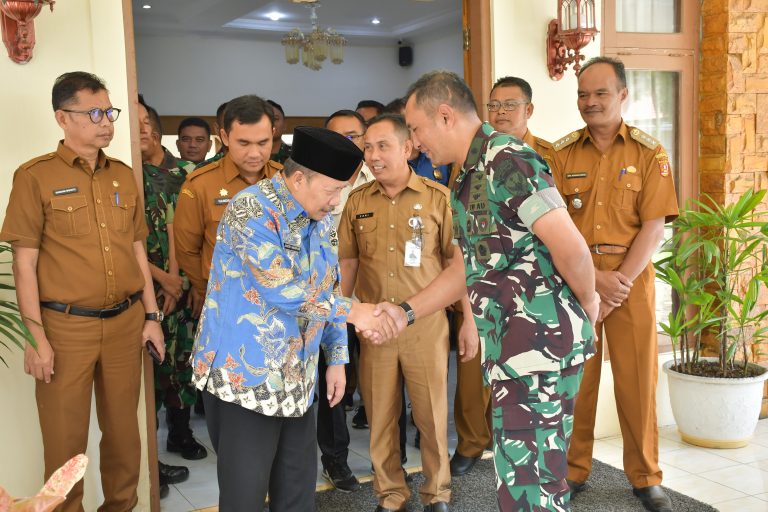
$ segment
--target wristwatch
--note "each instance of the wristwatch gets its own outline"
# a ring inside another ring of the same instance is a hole
[[[413,310],[410,305],[406,302],[402,302],[399,306],[403,309],[406,315],[407,320],[407,324],[408,326],[412,325],[415,321],[415,314]]]
[[[151,313],[146,313],[145,316],[145,320],[149,320],[153,321],[162,322],[164,318],[164,315],[162,311],[158,310],[158,311]]]

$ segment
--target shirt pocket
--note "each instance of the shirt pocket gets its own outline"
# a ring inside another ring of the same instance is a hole
[[[585,172],[580,172],[576,173],[566,173],[562,186],[561,192],[566,203],[569,214],[573,215],[586,207],[589,199],[591,189],[593,186],[593,180],[589,173]],[[578,208],[573,203],[577,198],[576,204]],[[570,174],[572,177],[568,177]]]
[[[636,173],[626,173],[614,182],[613,187],[614,188],[611,200],[611,204],[614,208],[624,210],[635,209],[637,202],[638,195],[642,189],[642,177]]]
[[[91,230],[87,199],[84,195],[67,195],[59,197],[52,197],[50,201],[53,215],[54,228],[57,233],[64,236],[80,236],[87,235]]]
[[[368,218],[355,220],[355,231],[359,253],[368,256],[373,256],[376,250],[377,244],[377,220],[372,217]]]
[[[227,203],[222,204],[212,204],[210,211],[210,219],[206,219],[206,231],[211,229],[216,232],[226,209]]]
[[[133,223],[133,219],[136,206],[136,195],[128,194],[119,195],[115,193],[110,195],[112,217],[115,229],[119,232],[127,232]]]

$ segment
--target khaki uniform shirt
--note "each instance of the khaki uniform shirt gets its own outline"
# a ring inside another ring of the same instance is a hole
[[[596,244],[609,244],[630,247],[643,222],[661,217],[668,223],[678,215],[677,200],[667,152],[658,141],[649,135],[622,122],[621,126],[609,150],[603,155],[594,145],[587,127],[571,133],[554,143],[554,159],[553,174],[556,185],[566,201],[569,213],[590,247]]]
[[[341,215],[350,193],[363,184],[373,181],[374,178],[371,172],[365,163],[363,163],[353,183],[348,184],[340,193],[340,200],[338,205],[333,209],[331,213],[333,217],[334,227],[338,230],[341,219]]]
[[[39,249],[37,272],[40,301],[51,301],[93,308],[102,308],[121,302],[144,287],[145,281],[134,252],[134,242],[146,240],[147,232],[141,198],[131,167],[99,151],[96,171],[92,171],[89,164],[61,141],[55,152],[38,157],[20,166],[14,175],[12,188],[0,238],[16,247]]]
[[[188,176],[181,189],[174,216],[174,237],[177,260],[181,269],[185,272],[191,283],[201,294],[205,294],[216,237],[217,228],[227,205],[233,196],[250,185],[242,177],[228,152],[223,158],[198,169]],[[282,168],[281,164],[269,160],[263,170],[264,174],[261,178],[270,178]]]
[[[532,148],[538,154],[542,157],[550,168],[551,169],[553,165],[553,147],[551,143],[545,140],[535,136],[528,129],[522,140]]]
[[[418,176],[412,171],[406,188],[393,198],[388,197],[377,180],[352,190],[343,212],[339,229],[339,259],[359,259],[355,292],[362,302],[377,303],[384,301],[399,304],[427,286],[443,269],[442,260],[452,256],[454,248],[452,241],[452,218],[448,189],[432,180]],[[419,215],[423,223],[422,234],[421,263],[419,267],[407,267],[404,263],[406,242],[414,236],[414,231],[409,225],[409,218]]]

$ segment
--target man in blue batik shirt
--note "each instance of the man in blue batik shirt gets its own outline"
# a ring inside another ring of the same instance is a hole
[[[362,161],[362,153],[356,145],[343,136],[322,128],[299,127],[295,130],[292,154],[281,172],[241,191],[229,202],[219,225],[205,301],[196,338],[193,358],[194,384],[203,392],[208,430],[218,458],[219,508],[222,512],[262,510],[268,492],[272,512],[313,510],[317,467],[313,402],[321,347],[327,364],[327,397],[331,406],[339,402],[345,390],[344,364],[348,362],[346,321],[382,342],[394,335],[395,325],[387,315],[374,318],[372,305],[356,303],[340,295],[337,238],[330,213],[339,200],[339,194]]]

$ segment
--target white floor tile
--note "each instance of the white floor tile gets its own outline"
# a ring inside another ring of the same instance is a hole
[[[768,493],[764,493],[762,494],[758,494],[754,496],[754,497],[762,500],[768,502]]]
[[[744,493],[750,495],[758,494],[768,492],[768,473],[758,468],[751,467],[746,465],[740,465],[706,472],[699,473],[700,476]]]
[[[768,512],[768,502],[752,497],[745,497],[737,499],[714,503],[713,506],[718,509],[719,512]]]
[[[723,468],[738,465],[735,461],[728,459],[709,453],[704,450],[695,448],[685,448],[660,454],[660,461],[669,465],[694,474]]]
[[[682,449],[683,449],[690,445],[685,444],[678,439],[672,439],[666,438],[659,436],[659,452],[660,454]]]
[[[665,479],[664,484],[667,487],[681,493],[706,503],[711,503],[745,497],[746,494],[696,475],[689,475],[675,478]]]
[[[183,489],[179,489],[183,497],[197,509],[215,506],[218,502],[218,497],[219,493],[218,486],[218,482],[214,480],[214,481],[186,487]]]
[[[768,446],[768,432],[764,433],[757,433],[756,431],[756,433],[752,440],[751,439],[751,444],[755,444],[763,446]]]
[[[187,512],[194,509],[191,503],[187,501],[179,491],[172,485],[169,489],[169,494],[166,498],[161,500],[160,504],[161,512]]]
[[[659,465],[663,473],[663,477],[664,481],[661,484],[665,484],[666,480],[671,478],[675,478],[691,474],[689,472],[662,462],[660,462]]]
[[[601,440],[597,440],[594,444],[593,453],[593,457],[605,463],[610,464],[623,460],[623,447]]]
[[[705,449],[707,452],[742,463],[749,463],[758,461],[768,459],[768,447],[754,444],[751,444],[744,447],[736,449]]]

